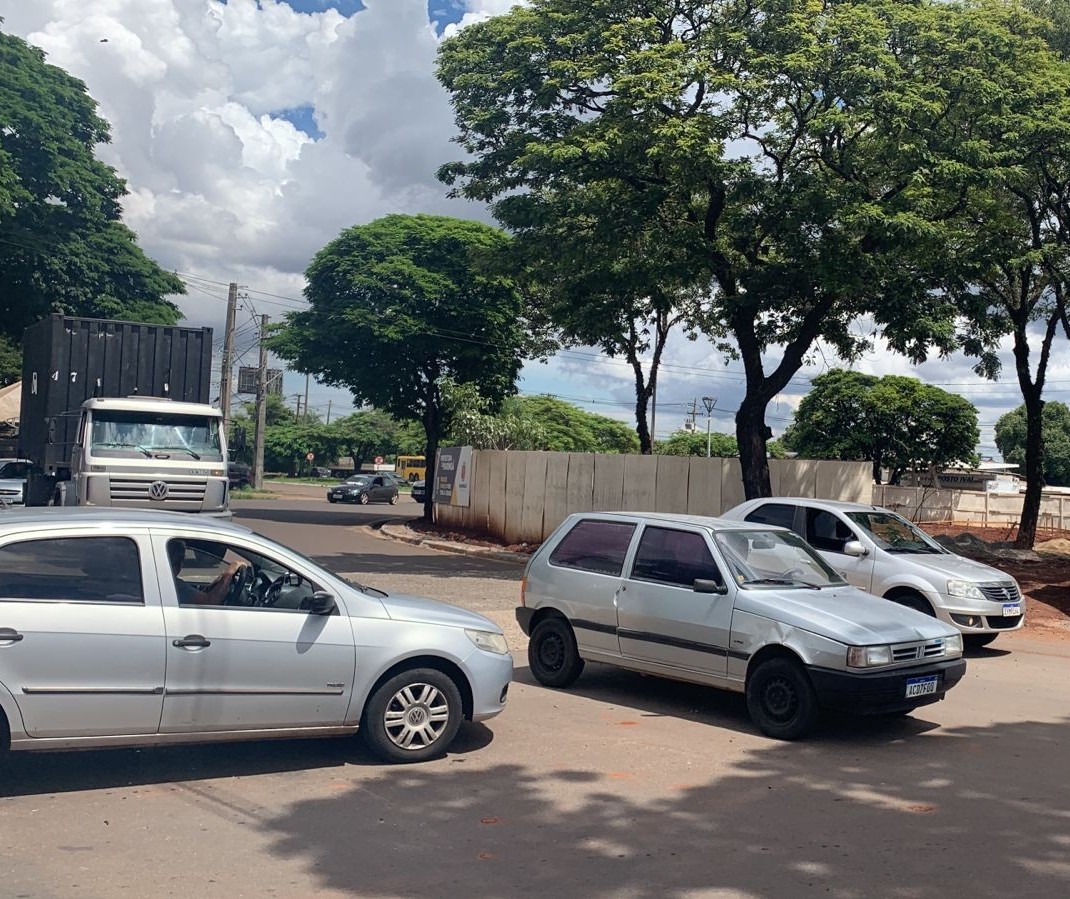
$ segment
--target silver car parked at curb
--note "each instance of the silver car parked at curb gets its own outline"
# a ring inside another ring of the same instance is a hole
[[[513,662],[500,627],[478,614],[426,599],[384,593],[340,578],[298,553],[243,527],[179,513],[73,508],[0,513],[0,747],[18,751],[351,734],[359,729],[374,752],[389,761],[420,761],[446,752],[463,720],[484,721],[504,710]]]
[[[747,501],[722,514],[727,519],[791,528],[809,543],[821,557],[848,581],[863,590],[939,618],[961,631],[967,646],[976,648],[991,644],[1001,633],[1022,628],[1025,620],[1025,600],[1015,579],[993,567],[952,553],[911,522],[891,510],[873,505],[809,498],[777,497]]]
[[[570,515],[533,556],[526,570],[517,620],[529,639],[528,659],[534,677],[545,686],[566,687],[575,681],[588,660],[745,693],[751,720],[768,736],[785,739],[801,737],[813,727],[823,707],[864,714],[902,714],[943,698],[965,673],[961,634],[943,622],[869,595],[849,585],[797,535],[784,529],[686,515],[594,512]]]

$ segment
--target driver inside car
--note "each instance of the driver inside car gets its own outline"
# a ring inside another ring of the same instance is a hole
[[[196,586],[184,580],[180,576],[186,553],[186,543],[178,539],[171,539],[166,546],[172,570],[176,591],[180,605],[221,605],[226,601],[236,574],[242,569],[252,569],[244,560],[233,560],[212,582],[201,587]]]

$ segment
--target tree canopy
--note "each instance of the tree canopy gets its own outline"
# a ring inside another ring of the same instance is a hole
[[[881,378],[852,371],[834,370],[814,379],[811,391],[803,398],[783,439],[785,446],[802,457],[824,459],[873,460],[874,478],[880,484],[883,469],[890,471],[890,483],[898,483],[904,472],[915,469],[941,468],[956,462],[975,462],[979,433],[976,408],[965,399],[913,378],[889,375]]]
[[[137,244],[136,237],[120,220],[126,185],[113,169],[94,156],[95,145],[109,141],[109,130],[82,82],[58,67],[46,63],[43,52],[17,37],[0,32],[0,335],[17,344],[25,327],[53,312],[167,324],[179,321],[179,310],[166,296],[185,292],[182,282],[145,256]]]
[[[485,260],[503,251],[509,239],[500,231],[482,223],[428,215],[391,215],[366,225],[351,227],[317,253],[306,272],[309,309],[291,313],[269,343],[274,351],[302,371],[314,373],[322,383],[349,388],[357,402],[371,404],[398,419],[416,419],[423,424],[429,461],[435,456],[444,427],[442,384],[446,377],[459,384],[475,383],[492,410],[513,392],[526,346],[527,331],[521,294],[513,280],[490,270]],[[424,514],[431,515],[430,492]]]
[[[1070,487],[1070,407],[1060,402],[1050,401],[1043,404],[1043,432],[1045,451],[1042,475],[1045,483],[1054,486]],[[1024,466],[1027,453],[1027,418],[1025,404],[998,418],[995,429],[996,444],[1005,462]]]
[[[464,30],[441,44],[438,74],[452,98],[466,159],[444,167],[439,175],[464,196],[491,203],[496,217],[541,259],[542,267],[571,283],[570,268],[602,271],[604,258],[584,259],[584,251],[612,233],[618,248],[613,263],[643,297],[666,271],[701,293],[693,318],[727,355],[741,358],[747,382],[736,425],[747,497],[769,494],[765,409],[796,373],[819,338],[847,361],[870,349],[875,330],[854,327],[859,317],[871,320],[890,346],[916,360],[956,346],[956,309],[945,289],[965,230],[983,228],[983,222],[963,219],[963,199],[1013,165],[1013,135],[1025,117],[1042,117],[1052,111],[1050,51],[1025,28],[1012,28],[1023,16],[998,0],[956,3],[849,0],[815,5],[805,0],[710,3],[706,0],[536,0]],[[590,294],[601,303],[610,292]]]

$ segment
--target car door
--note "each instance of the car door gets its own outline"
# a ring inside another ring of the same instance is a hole
[[[50,531],[47,535],[20,534],[0,541],[0,680],[15,698],[28,736],[46,738],[155,734],[159,726],[165,681],[165,648],[164,625],[147,533],[112,535],[74,529]]]
[[[390,492],[383,477],[379,476],[373,479],[372,486],[372,499],[376,501],[388,501]]]
[[[851,584],[867,592],[871,589],[874,575],[875,557],[872,551],[863,556],[849,556],[843,550],[848,542],[857,541],[868,547],[869,542],[844,518],[834,511],[807,506],[803,508],[803,537],[829,565]]]
[[[313,614],[301,608],[302,602],[321,589],[312,573],[296,558],[283,558],[249,538],[218,541],[211,532],[206,535],[154,533],[153,544],[162,589],[167,648],[167,675],[160,731],[170,733],[321,727],[342,725],[351,696],[355,667],[355,648],[351,621],[340,597],[335,597],[337,608],[329,615]],[[195,599],[197,590],[213,581],[233,561],[241,561],[255,570],[255,579],[237,605],[206,605]],[[274,605],[252,605],[259,595],[284,578]],[[174,573],[169,555],[177,545],[183,545],[181,579]]]
[[[619,592],[617,603],[618,636],[622,655],[671,667],[688,669],[723,678],[727,675],[727,663],[733,604],[728,596],[695,591],[695,580],[713,581],[723,587],[725,579],[712,555],[709,535],[702,530],[646,524],[640,536],[629,574]]]

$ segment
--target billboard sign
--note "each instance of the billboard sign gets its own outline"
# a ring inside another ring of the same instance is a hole
[[[254,366],[240,366],[237,393],[242,394],[256,395],[258,384],[258,368]],[[283,370],[268,369],[267,374],[267,394],[282,395]]]
[[[472,467],[472,446],[439,448],[438,461],[435,469],[434,502],[439,504],[468,507],[470,503],[470,486]]]

